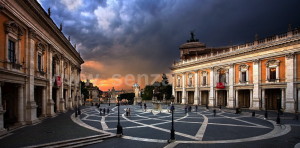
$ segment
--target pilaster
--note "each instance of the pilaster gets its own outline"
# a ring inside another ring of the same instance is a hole
[[[228,106],[229,108],[233,108],[234,106],[234,86],[233,88],[234,84],[234,66],[235,65],[231,64],[229,70],[229,83],[228,98]]]
[[[199,105],[199,89],[198,74],[198,70],[196,70],[195,73],[195,87],[194,85],[195,89],[194,98],[194,103],[195,105]]]
[[[286,88],[286,106],[285,104],[286,108],[285,111],[290,112],[294,112],[295,110],[295,96],[294,80],[294,54],[292,53],[288,54],[287,53],[285,60],[286,58],[285,69],[287,71],[285,71],[287,87]]]
[[[183,73],[182,76],[182,80],[183,78],[182,82],[183,86],[182,87],[182,104],[186,104],[187,103],[186,100],[187,99],[186,92],[186,73]]]
[[[210,75],[210,83],[209,81],[210,85],[209,98],[209,106],[215,106],[216,105],[215,103],[215,99],[214,95],[215,97],[214,83],[215,83],[214,80],[214,69],[215,68],[211,67],[209,75]]]
[[[258,59],[257,59],[253,61],[253,85],[254,83],[253,91],[252,96],[253,94],[252,101],[252,105],[251,109],[259,109],[260,105],[260,99],[261,99],[263,98],[260,98],[261,92],[261,90],[259,86],[260,80],[261,80],[260,75],[260,63]],[[250,101],[251,103],[251,100]]]
[[[28,80],[26,83],[27,101],[26,104],[26,121],[29,125],[38,121],[36,114],[37,110],[37,106],[35,101],[34,98],[34,65],[35,65],[34,61],[35,45],[35,41],[34,39],[36,35],[35,33],[36,32],[31,29],[29,32],[29,38],[28,54],[28,71],[29,77],[28,75]]]

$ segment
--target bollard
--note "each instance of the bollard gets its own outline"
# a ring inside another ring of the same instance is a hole
[[[255,111],[252,112],[252,117],[255,117]]]
[[[276,122],[278,124],[280,124],[280,116],[278,111]]]
[[[265,119],[269,118],[268,117],[268,113],[266,109],[265,114]]]

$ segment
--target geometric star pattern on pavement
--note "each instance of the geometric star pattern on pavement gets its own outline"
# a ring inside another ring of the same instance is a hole
[[[175,105],[174,118],[175,137],[177,141],[172,145],[180,143],[231,143],[253,141],[277,137],[288,133],[292,128],[288,125],[276,125],[272,120],[264,120],[262,116],[254,117],[226,112],[219,110],[214,118],[212,111],[205,108],[199,107],[197,113],[195,110],[185,113],[183,105]],[[164,106],[165,109],[161,111],[156,111],[151,109],[151,105],[150,104],[146,112],[138,106],[128,105],[120,105],[120,121],[124,134],[122,138],[127,139],[151,142],[166,143],[170,137],[171,121],[171,113],[167,110],[168,106]],[[110,110],[109,114],[100,114],[99,109],[93,106],[82,109],[82,115],[76,118],[72,115],[72,120],[82,126],[93,130],[105,133],[114,134],[116,133],[117,121],[118,116],[117,110],[117,106],[110,106]],[[130,116],[126,116],[125,112],[126,108],[130,108],[131,112]],[[102,104],[100,108],[109,108],[109,106]]]

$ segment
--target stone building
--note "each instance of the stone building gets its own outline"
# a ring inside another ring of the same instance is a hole
[[[100,91],[98,87],[93,85],[93,83],[89,82],[91,81],[87,79],[87,81],[85,85],[85,87],[87,90],[89,95],[88,99],[92,100],[91,101],[91,102],[96,103],[100,103]]]
[[[177,103],[186,104],[196,104],[212,106],[225,106],[231,108],[267,109],[272,110],[282,109],[287,112],[291,112],[300,111],[300,30],[296,29],[293,30],[289,28],[288,32],[283,34],[277,35],[262,39],[256,38],[254,42],[244,44],[240,45],[227,47],[209,48],[204,44],[195,39],[192,33],[191,38],[188,42],[183,44],[179,47],[180,53],[180,61],[174,63],[171,69],[173,73],[173,94]]]
[[[32,124],[38,122],[41,118],[53,116],[58,112],[63,112],[76,106],[80,100],[80,78],[81,64],[84,62],[82,58],[62,32],[62,26],[57,27],[51,18],[50,8],[46,13],[36,0],[0,0],[0,90],[0,134],[5,133],[7,128],[11,128],[28,124]]]

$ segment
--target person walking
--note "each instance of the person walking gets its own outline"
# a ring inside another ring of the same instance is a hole
[[[187,106],[185,106],[184,111],[185,109],[185,114],[187,114]]]
[[[128,112],[128,108],[126,108],[125,112],[126,110],[126,116],[127,118],[129,113]]]
[[[197,113],[198,107],[198,105],[195,106],[195,110]]]
[[[131,116],[131,111],[129,107],[128,111],[128,115]]]
[[[213,112],[214,118],[216,115],[216,109],[214,109]]]
[[[100,113],[100,117],[102,114],[102,108],[99,108]]]
[[[111,109],[107,108],[107,114],[109,114],[110,110]]]
[[[146,113],[147,106],[145,102],[144,104],[144,109]]]
[[[105,115],[106,109],[104,107],[103,111],[104,116]]]

